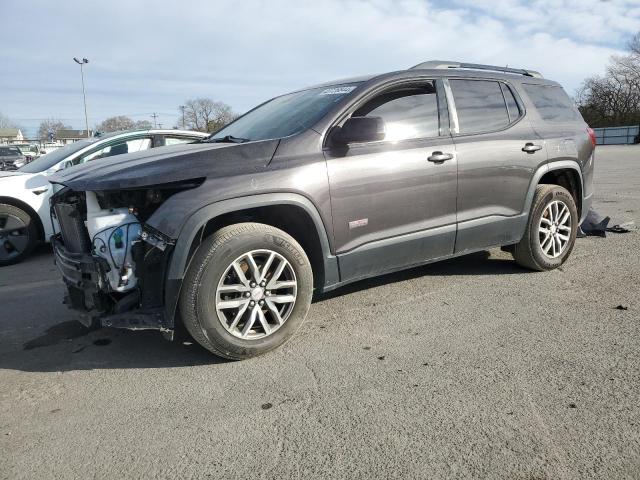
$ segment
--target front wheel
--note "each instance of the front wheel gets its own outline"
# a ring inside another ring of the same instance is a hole
[[[10,265],[21,261],[28,256],[35,246],[38,240],[38,229],[35,221],[28,213],[21,209],[12,205],[0,203],[0,266]]]
[[[223,228],[205,240],[197,250],[185,276],[180,302],[180,313],[186,329],[197,342],[218,356],[231,359],[245,359],[265,353],[281,345],[291,337],[303,322],[311,302],[313,287],[313,278],[311,266],[305,252],[295,239],[281,230],[267,225],[255,223],[242,223]]]
[[[520,265],[533,270],[542,271],[555,269],[565,262],[573,249],[577,233],[579,219],[574,199],[565,188],[555,185],[537,185],[525,233],[520,242],[513,247],[512,253],[516,262]]]

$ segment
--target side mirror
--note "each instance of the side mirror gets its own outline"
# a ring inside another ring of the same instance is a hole
[[[342,144],[370,142],[383,140],[386,134],[384,120],[380,117],[350,117],[334,135],[334,140],[338,143]]]

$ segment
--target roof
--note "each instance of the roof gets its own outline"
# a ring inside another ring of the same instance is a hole
[[[435,77],[460,77],[513,80],[529,83],[535,83],[553,85],[558,85],[556,82],[546,79],[538,72],[533,70],[487,65],[446,61],[426,61],[407,69],[335,80],[309,86],[287,93],[293,93],[311,89],[351,83],[364,83],[372,80],[374,81],[397,78],[408,78],[418,75],[427,75]]]
[[[501,66],[459,62],[449,61],[434,60],[423,62],[412,67],[409,69],[464,69],[499,72],[529,76],[527,77],[543,78],[539,72],[530,69],[514,68],[506,66]]]
[[[93,131],[90,130],[88,136],[86,130],[61,129],[56,131],[56,137],[58,140],[65,139],[78,139],[85,138],[89,137],[93,135]]]
[[[204,137],[212,135],[210,133],[206,133],[197,131],[189,130],[170,129],[150,128],[152,129],[145,128],[140,129],[136,129],[122,130],[97,134],[97,137],[101,138],[105,138],[112,137],[118,135],[129,135],[138,133],[159,134],[167,135],[168,134],[181,135],[196,136],[200,136]]]
[[[19,129],[15,128],[0,128],[0,137],[16,137],[19,135],[20,131]]]

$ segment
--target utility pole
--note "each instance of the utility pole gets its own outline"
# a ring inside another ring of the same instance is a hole
[[[150,115],[154,120],[154,128],[157,128],[157,119],[158,115],[155,112],[151,115]]]
[[[162,123],[158,123],[158,128],[161,129],[162,129]]]
[[[82,88],[84,106],[85,120],[86,129],[87,135],[86,133],[88,139],[90,135],[89,132],[87,108],[85,90],[83,70],[83,65],[89,63],[88,59],[84,58],[82,60],[78,60],[75,56],[73,59],[76,63],[80,65],[81,72]]]
[[[182,128],[184,131],[185,127],[185,108],[187,108],[183,105],[182,105],[179,107],[182,112]]]

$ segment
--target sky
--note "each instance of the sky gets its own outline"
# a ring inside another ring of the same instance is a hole
[[[175,2],[123,0],[79,1],[0,0],[0,46],[0,110],[33,136],[42,118],[56,117],[76,128],[85,128],[79,66],[73,62],[73,57],[86,57],[85,80],[90,127],[113,115],[127,115],[136,120],[150,120],[154,111],[165,128],[179,124],[179,105],[192,98],[207,97],[224,102],[240,113],[278,94],[329,80],[404,69],[426,60],[451,60],[535,69],[564,85],[569,94],[573,94],[585,77],[603,73],[610,55],[623,53],[630,36],[640,30],[640,0],[353,0],[333,1],[183,0]]]

